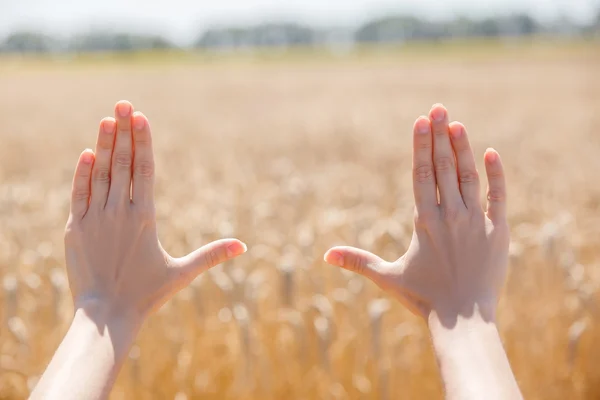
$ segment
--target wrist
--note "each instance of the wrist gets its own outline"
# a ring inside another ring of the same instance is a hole
[[[428,324],[435,354],[442,369],[455,369],[461,365],[472,364],[475,369],[476,360],[486,359],[490,347],[501,345],[498,329],[494,318],[487,318],[477,311],[469,313],[440,314],[433,312],[429,315]]]
[[[461,312],[454,308],[449,307],[442,310],[432,310],[428,317],[427,322],[434,348],[439,360],[441,361],[440,357],[445,358],[464,357],[471,351],[476,349],[478,344],[494,340],[499,339],[499,335],[496,323],[495,312],[495,307],[486,307],[482,309],[477,304],[469,309],[464,307]]]
[[[93,324],[99,333],[108,333],[111,337],[120,339],[123,341],[134,340],[144,321],[144,317],[140,314],[124,308],[120,308],[103,302],[95,301],[88,301],[82,304],[76,304],[74,316],[74,323],[89,325]]]
[[[124,324],[131,327],[142,324],[146,317],[146,315],[132,307],[127,306],[117,301],[113,301],[101,296],[90,295],[86,296],[79,296],[74,299],[74,306],[75,314],[82,314],[95,321],[102,324],[111,322],[112,323]]]
[[[445,326],[453,326],[458,320],[464,324],[468,322],[473,323],[480,321],[496,324],[496,314],[497,302],[493,299],[487,300],[481,300],[465,302],[446,302],[440,305],[435,305],[426,317],[428,324],[441,324]]]
[[[473,399],[487,398],[494,399],[521,398],[518,387],[514,379],[494,318],[487,318],[480,312],[471,310],[471,313],[457,313],[450,315],[439,315],[433,312],[429,315],[428,322],[434,349],[448,398]]]
[[[432,311],[429,315],[427,321],[430,332],[434,340],[439,336],[459,336],[464,337],[481,332],[497,331],[495,314],[490,311],[483,313],[476,310],[469,313],[447,312]]]
[[[125,359],[128,353],[130,348],[133,344],[141,326],[141,320],[121,314],[114,313],[110,313],[103,309],[78,308],[75,312],[71,327],[80,338],[83,349],[90,345],[94,347],[103,346],[102,343],[110,344],[110,350],[118,364]]]

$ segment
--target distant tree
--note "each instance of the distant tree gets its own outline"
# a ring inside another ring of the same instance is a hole
[[[450,35],[446,25],[442,24],[425,21],[411,16],[392,16],[371,21],[359,27],[355,34],[355,41],[364,43],[373,42],[400,42],[422,38],[438,38]]]
[[[112,40],[112,49],[118,51],[129,51],[134,50],[135,47],[134,43],[134,39],[130,35],[126,34],[117,34]]]
[[[566,14],[561,14],[557,19],[549,23],[544,26],[544,31],[551,34],[561,36],[578,36],[581,34],[585,34],[586,27],[579,24],[573,20]],[[589,25],[587,28],[589,29]]]
[[[203,33],[195,43],[195,47],[206,48],[233,48],[256,47],[286,47],[302,45],[310,45],[315,43],[316,33],[310,28],[299,24],[291,23],[270,23],[242,28],[237,27],[217,28],[210,29]]]
[[[474,21],[464,17],[444,22],[439,22],[424,20],[408,16],[399,16],[387,17],[367,22],[356,31],[355,38],[356,42],[400,42],[417,39],[432,39],[466,37],[472,36],[483,37],[493,37],[506,34],[518,36],[534,34],[538,29],[538,24],[534,19],[525,14],[520,14],[513,17],[499,17],[489,18],[479,21]]]
[[[38,53],[50,51],[53,44],[50,38],[42,34],[33,32],[17,32],[8,36],[3,45],[4,51],[10,52],[29,53]]]
[[[526,14],[520,14],[513,17],[512,20],[515,26],[517,32],[516,33],[520,35],[531,35],[537,32],[539,28],[537,22],[530,16]]]
[[[148,37],[148,42],[150,50],[151,49],[169,49],[175,47],[171,42],[164,38],[159,36]]]
[[[253,37],[256,45],[270,47],[286,47],[302,45],[309,45],[313,43],[313,33],[312,29],[296,24],[288,23],[276,24],[270,23],[272,24],[263,24],[250,29],[248,33]]]
[[[71,49],[80,52],[89,52],[108,51],[127,52],[139,50],[160,49],[164,49],[174,47],[169,41],[159,36],[134,35],[123,33],[115,34],[98,32],[94,32],[87,35],[78,37],[73,40],[71,44]]]
[[[464,17],[458,17],[458,18],[448,23],[446,28],[447,32],[450,37],[466,37],[472,35],[474,30],[474,25],[473,21],[468,18]]]
[[[495,19],[491,18],[487,18],[477,24],[474,34],[475,32],[477,36],[490,37],[495,37],[501,35],[501,28],[499,22]]]

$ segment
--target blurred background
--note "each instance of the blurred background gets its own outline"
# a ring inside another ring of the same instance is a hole
[[[339,0],[320,2],[315,0],[278,2],[274,0],[224,0],[219,2],[175,0],[168,3],[136,0],[125,2],[116,0],[72,2],[62,1],[25,0],[17,2],[4,1],[0,6],[0,33],[3,37],[2,51],[7,52],[68,53],[112,51],[132,51],[162,49],[240,51],[251,51],[262,48],[288,49],[293,47],[316,48],[323,50],[350,50],[361,44],[400,44],[415,40],[432,40],[505,37],[551,36],[555,38],[591,38],[597,35],[600,12],[597,0],[494,0],[482,5],[473,0],[388,2],[375,0],[356,0],[351,3]]]
[[[0,1],[0,349],[0,399],[26,399],[68,328],[73,310],[64,267],[63,241],[73,169],[81,149],[94,146],[98,121],[111,114],[116,100],[127,99],[148,116],[153,129],[158,174],[156,196],[160,242],[176,257],[214,239],[236,236],[250,245],[246,255],[203,274],[146,322],[114,388],[112,399],[441,399],[442,391],[426,326],[366,279],[324,264],[321,256],[330,246],[344,244],[362,247],[392,261],[403,254],[412,235],[411,130],[413,121],[439,101],[468,128],[481,172],[484,149],[494,146],[503,157],[509,183],[510,269],[498,316],[502,339],[526,399],[600,399],[600,188],[596,171],[600,170],[600,2],[593,0],[387,1],[293,1],[257,0],[204,1]]]

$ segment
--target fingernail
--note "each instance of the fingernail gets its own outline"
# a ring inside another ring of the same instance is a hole
[[[329,255],[328,260],[324,260],[332,264],[341,267],[345,266],[344,265],[344,257],[339,253],[335,251],[329,253]]]
[[[245,243],[241,242],[241,246],[240,243],[235,243],[227,247],[227,256],[230,258],[237,256],[246,252],[247,250],[247,246]]]
[[[126,117],[130,115],[131,111],[131,105],[126,103],[119,103],[117,106],[117,110],[118,114],[122,117]]]
[[[85,149],[82,155],[81,159],[84,164],[91,164],[93,160],[93,154],[91,149]]]
[[[146,122],[144,116],[140,114],[134,116],[134,127],[136,130],[140,130],[144,129]]]
[[[115,121],[111,120],[112,119],[108,119],[103,121],[103,129],[105,133],[110,134],[114,131],[115,125]]]
[[[486,150],[486,159],[490,162],[495,162],[497,159],[497,154],[494,150],[493,148],[489,148],[487,149]]]
[[[463,135],[463,131],[462,126],[458,125],[454,125],[451,130],[451,134],[454,138],[458,139],[459,138]]]
[[[436,105],[432,111],[431,115],[434,120],[434,121],[439,122],[443,121],[445,117],[445,112],[443,108],[440,107],[442,106]]]
[[[418,133],[422,134],[426,134],[429,133],[430,129],[429,125],[429,121],[425,119],[421,119],[417,124],[417,129]]]

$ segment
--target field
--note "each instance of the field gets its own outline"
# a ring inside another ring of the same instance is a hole
[[[503,157],[509,183],[509,219],[512,235],[510,272],[499,313],[501,334],[520,385],[527,399],[600,399],[600,390],[600,120],[600,47],[591,44],[572,47],[498,47],[487,54],[432,46],[427,51],[370,53],[359,56],[278,58],[270,61],[241,58],[162,60],[63,61],[0,59],[0,308],[0,399],[24,399],[39,377],[68,326],[72,307],[64,270],[62,241],[73,169],[80,150],[94,146],[98,120],[111,113],[116,100],[127,99],[148,116],[154,131],[157,166],[157,208],[160,239],[166,249],[177,257],[212,239],[235,236],[249,244],[249,254],[207,272],[147,321],[119,377],[111,399],[436,399],[443,394],[425,325],[366,280],[325,264],[321,255],[332,245],[347,244],[365,248],[391,260],[402,255],[412,233],[411,123],[437,101],[446,104],[452,117],[467,125],[481,169],[484,148],[495,147]]]

